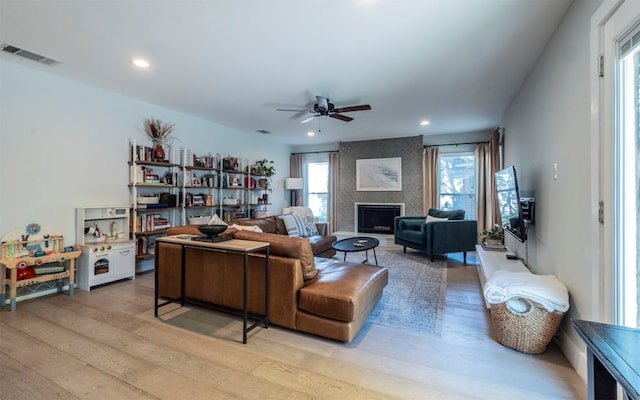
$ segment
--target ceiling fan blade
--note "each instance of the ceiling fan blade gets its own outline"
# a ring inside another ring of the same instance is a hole
[[[341,120],[345,122],[349,122],[353,120],[353,118],[339,114],[331,114],[330,117],[335,118]]]
[[[283,111],[300,112],[305,112],[309,110],[292,109],[275,109],[278,111]]]
[[[316,114],[316,115],[309,117],[299,122],[303,124],[308,122],[319,116],[319,114]]]
[[[339,113],[345,112],[360,111],[371,110],[371,106],[367,104],[367,105],[350,106],[346,107],[338,108],[334,109],[334,112]]]

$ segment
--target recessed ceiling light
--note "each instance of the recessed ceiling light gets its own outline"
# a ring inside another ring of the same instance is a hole
[[[131,63],[136,66],[140,68],[148,68],[150,67],[150,63],[147,61],[143,59],[137,58],[139,59],[135,59],[131,60]]]
[[[426,126],[430,124],[430,121],[428,120],[422,120],[420,123],[421,126]]]
[[[315,136],[315,132],[313,131],[308,131],[307,134],[307,136],[311,137]]]

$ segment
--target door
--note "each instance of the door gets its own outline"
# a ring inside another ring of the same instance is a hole
[[[639,326],[638,303],[638,281],[640,242],[637,227],[640,222],[640,199],[638,185],[640,176],[640,2],[628,0],[620,2],[611,9],[612,13],[603,25],[602,34],[602,53],[604,57],[604,72],[601,101],[602,119],[601,137],[602,149],[602,164],[601,193],[604,204],[603,233],[603,288],[604,297],[603,321],[635,327]]]

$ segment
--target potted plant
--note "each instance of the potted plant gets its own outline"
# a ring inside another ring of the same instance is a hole
[[[256,175],[263,176],[267,179],[259,179],[258,183],[260,187],[267,189],[272,177],[276,172],[274,164],[274,161],[270,160],[263,159],[255,162],[255,166],[257,173]]]
[[[503,243],[504,239],[504,232],[502,227],[498,224],[494,224],[494,225],[491,229],[487,229],[482,232],[480,236],[487,244],[494,245]]]
[[[145,119],[143,128],[144,132],[152,142],[154,146],[154,158],[158,161],[163,161],[165,158],[165,153],[162,145],[173,140],[171,136],[176,124],[171,123],[163,123],[161,120],[152,118]]]

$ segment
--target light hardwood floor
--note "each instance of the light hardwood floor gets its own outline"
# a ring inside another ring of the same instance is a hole
[[[153,318],[153,273],[138,275],[135,281],[124,281],[96,288],[89,293],[77,290],[75,296],[57,295],[20,303],[12,314],[6,305],[0,312],[0,399],[320,399],[586,399],[586,386],[553,342],[546,354],[535,356],[523,354],[502,346],[492,339],[489,312],[483,307],[474,254],[470,253],[468,266],[463,266],[457,254],[449,258],[446,306],[441,337],[437,337],[367,324],[352,343],[345,344],[276,327],[252,330],[247,345],[241,345],[241,321],[237,317],[192,307],[161,309],[161,318]]]

